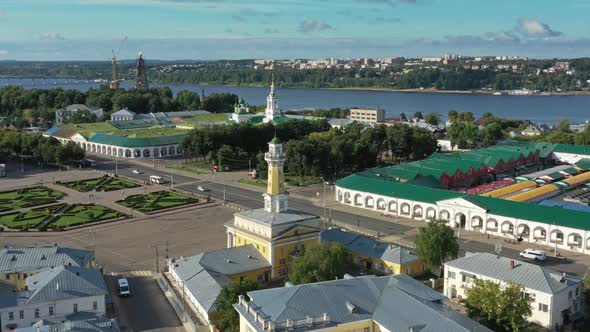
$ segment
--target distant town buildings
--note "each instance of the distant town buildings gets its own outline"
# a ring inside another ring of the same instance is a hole
[[[73,104],[61,109],[57,109],[55,112],[55,124],[59,125],[62,124],[70,118],[76,113],[83,111],[89,112],[90,113],[96,115],[98,121],[101,121],[103,118],[103,109],[98,107],[91,106],[87,106],[82,104]]]
[[[350,117],[349,115],[350,120],[356,121],[360,123],[371,125],[383,122],[384,120],[384,114],[385,114],[383,109],[350,109]]]
[[[465,299],[467,291],[476,279],[490,280],[499,283],[511,282],[523,286],[526,292],[533,295],[532,314],[528,320],[547,328],[560,327],[583,316],[582,306],[583,284],[581,279],[570,276],[564,273],[560,273],[539,265],[488,253],[467,253],[465,257],[459,258],[444,264],[444,295],[452,299]]]

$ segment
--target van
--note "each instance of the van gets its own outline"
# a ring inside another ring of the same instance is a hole
[[[160,176],[153,175],[151,176],[150,177],[150,182],[153,183],[159,184],[163,184],[167,181],[165,179]]]
[[[128,280],[125,278],[121,278],[119,279],[118,280],[118,288],[119,296],[124,297],[130,296],[130,290]]]
[[[540,250],[528,249],[523,250],[519,255],[522,257],[531,259],[539,261],[545,261],[546,259],[546,255],[544,251]]]

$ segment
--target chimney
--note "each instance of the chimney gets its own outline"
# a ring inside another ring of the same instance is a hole
[[[515,261],[511,259],[510,262],[510,268],[511,270],[514,269],[515,265]]]

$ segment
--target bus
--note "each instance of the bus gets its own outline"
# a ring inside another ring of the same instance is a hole
[[[162,184],[166,183],[166,181],[163,177],[154,175],[151,175],[150,177],[150,181],[151,183]]]
[[[117,289],[118,287],[119,296],[125,297],[130,296],[130,292],[128,280],[125,278],[120,278],[119,280],[118,278],[118,282]]]

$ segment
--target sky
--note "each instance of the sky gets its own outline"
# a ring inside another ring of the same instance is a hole
[[[5,0],[0,0],[0,60],[109,60],[112,49],[117,49],[126,35],[128,40],[121,48],[119,58],[131,59],[141,50],[147,59],[177,60],[248,59],[256,58],[269,59],[319,58],[331,57],[344,58],[405,56],[439,56],[447,53],[471,55],[511,55],[538,58],[590,56],[590,0],[290,0]]]

